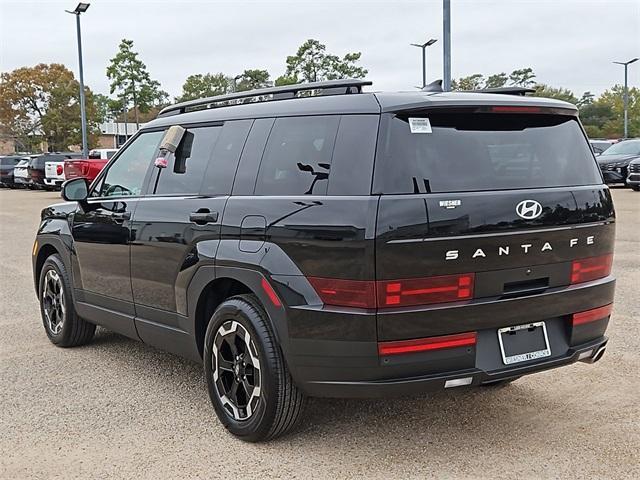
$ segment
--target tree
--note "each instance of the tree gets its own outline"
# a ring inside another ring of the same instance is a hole
[[[252,69],[248,69],[236,78],[235,91],[239,92],[267,87],[271,85],[269,78],[270,76],[267,70]]]
[[[288,56],[286,62],[287,66],[285,75],[277,79],[276,84],[287,84],[293,80],[304,82],[313,82],[344,78],[364,78],[369,71],[357,65],[361,56],[361,52],[348,53],[341,58],[335,55],[326,53],[326,46],[317,40],[309,39],[300,46],[295,55]]]
[[[169,95],[160,88],[160,82],[152,80],[146,66],[138,57],[138,53],[133,50],[133,41],[124,39],[120,43],[118,52],[115,57],[111,59],[110,64],[107,68],[107,77],[111,80],[110,93],[119,92],[118,96],[123,101],[123,105],[127,108],[131,100],[135,111],[136,124],[140,125],[138,112],[147,112],[152,108],[161,105],[167,101]]]
[[[94,96],[94,100],[96,107],[96,111],[98,122],[102,123],[107,121],[113,117],[111,113],[110,106],[111,99],[107,96],[99,93],[95,93]]]
[[[574,95],[572,91],[564,88],[557,88],[553,87],[543,84],[538,84],[534,86],[535,91],[532,96],[551,98],[568,102],[574,104],[574,105],[578,103],[578,98]]]
[[[182,95],[176,98],[176,101],[185,101],[220,95],[233,91],[232,84],[233,80],[222,73],[208,74],[198,74],[190,75],[185,81],[182,87]]]
[[[506,73],[502,72],[502,73],[490,75],[487,79],[485,83],[485,88],[497,88],[505,86],[508,80]]]
[[[535,83],[534,79],[536,76],[533,72],[533,68],[524,68],[522,69],[514,70],[509,76],[510,85],[528,88],[533,86]]]
[[[607,106],[613,112],[613,116],[606,121],[602,127],[602,135],[606,137],[622,137],[624,134],[624,88],[622,85],[616,85],[609,90],[606,90],[593,104],[599,106],[606,110]],[[640,136],[640,88],[632,87],[628,91],[629,100],[628,107],[628,133],[629,137],[633,137]]]
[[[61,64],[39,64],[34,67],[24,67],[0,74],[0,123],[26,147],[30,146],[35,149],[41,139],[46,140],[51,151],[68,150],[70,146],[82,144],[79,93],[79,84],[75,79],[73,73]],[[99,118],[92,91],[85,85],[85,100],[89,145],[96,145],[99,132],[97,126]]]
[[[456,90],[469,91],[481,89],[484,87],[485,80],[483,74],[475,74],[455,80],[452,83],[452,90]]]

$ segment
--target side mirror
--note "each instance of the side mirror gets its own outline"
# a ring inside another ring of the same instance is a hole
[[[82,178],[76,178],[67,181],[63,183],[62,188],[62,198],[67,201],[72,201],[83,202],[87,200],[88,194],[88,185],[86,179]]]

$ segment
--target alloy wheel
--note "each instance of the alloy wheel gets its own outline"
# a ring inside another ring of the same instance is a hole
[[[256,347],[248,331],[238,321],[230,320],[223,323],[218,329],[214,339],[212,351],[212,373],[218,396],[227,413],[237,421],[248,420],[256,410],[261,396],[261,370]]]
[[[61,331],[63,326],[66,309],[64,293],[61,279],[59,275],[53,268],[46,272],[44,282],[42,297],[43,309],[46,323],[49,330],[53,335],[58,335]]]

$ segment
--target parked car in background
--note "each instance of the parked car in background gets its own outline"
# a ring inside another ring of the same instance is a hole
[[[47,188],[56,189],[60,187],[65,180],[64,169],[64,160],[62,161],[47,161],[45,164],[45,177],[44,181]]]
[[[615,140],[599,139],[590,139],[589,142],[594,153],[597,156],[601,154],[614,144],[617,142]]]
[[[10,156],[6,156],[0,157],[0,185],[5,186],[11,188],[15,188],[14,175],[14,170],[17,165],[20,161],[25,159],[25,156],[12,155]]]
[[[88,159],[67,160],[64,164],[64,175],[67,180],[74,178],[84,178],[91,182],[93,181],[108,161],[117,151],[116,149],[95,149],[90,151]]]
[[[56,163],[60,163],[62,167],[65,159],[78,158],[82,156],[81,154],[72,152],[64,152],[62,153],[56,152],[54,153],[48,153],[32,157],[29,163],[29,173],[31,180],[31,187],[34,188],[50,189],[58,183],[54,181],[46,182],[46,164],[51,162]],[[63,184],[59,181],[59,185]]]
[[[640,191],[640,159],[635,159],[637,160],[633,160],[629,163],[628,170],[627,185],[631,187],[634,191]]]
[[[13,171],[14,179],[14,185],[21,187],[27,187],[30,185],[31,181],[28,169],[30,158],[26,158],[19,161],[15,167]]]
[[[629,139],[617,143],[598,156],[597,160],[605,180],[606,184],[621,183],[627,183],[628,171],[629,163],[633,160],[640,158],[640,139]]]

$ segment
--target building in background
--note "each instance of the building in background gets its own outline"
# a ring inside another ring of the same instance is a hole
[[[125,143],[127,139],[137,132],[136,123],[111,122],[108,122],[100,124],[100,136],[98,142],[97,148],[119,148]],[[140,128],[142,128],[144,124],[140,124]]]

